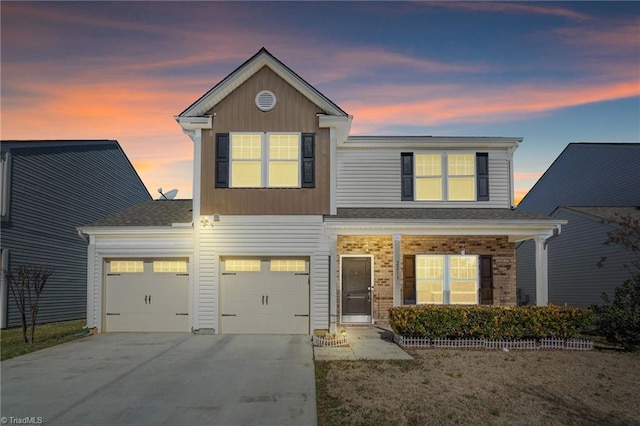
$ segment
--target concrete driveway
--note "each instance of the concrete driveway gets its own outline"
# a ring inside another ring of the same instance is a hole
[[[49,425],[278,425],[316,425],[316,410],[313,354],[309,336],[201,335],[170,333],[116,333],[92,336],[2,362],[1,393],[2,420],[8,424],[24,423],[24,417],[32,417],[31,422]]]

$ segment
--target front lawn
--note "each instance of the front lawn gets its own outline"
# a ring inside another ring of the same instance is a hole
[[[45,324],[36,326],[35,333],[35,343],[31,344],[24,344],[21,327],[0,330],[0,336],[1,350],[0,359],[3,360],[52,346],[77,338],[81,334],[83,335],[89,332],[82,329],[86,324],[85,320]]]
[[[601,350],[587,351],[489,351],[421,349],[409,351],[416,359],[405,361],[316,361],[318,425],[426,425],[465,424],[480,425],[543,424],[617,425],[640,424],[640,405],[638,401],[637,387],[640,382],[640,354]]]

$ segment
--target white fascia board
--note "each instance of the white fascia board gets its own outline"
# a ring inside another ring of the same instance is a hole
[[[189,131],[203,129],[212,129],[213,125],[213,117],[209,115],[204,116],[200,115],[198,116],[190,116],[188,117],[174,116],[175,119],[184,131]]]
[[[524,138],[492,137],[443,137],[421,136],[351,136],[339,147],[342,149],[382,148],[386,149],[390,148],[415,149],[515,149]]]
[[[252,61],[231,74],[182,114],[181,117],[189,117],[198,116],[206,113],[234,90],[256,73],[264,66],[268,66],[274,72],[324,111],[336,115],[344,115],[344,112],[336,108],[333,104],[329,102],[307,83],[284,67],[264,51]]]
[[[336,133],[336,140],[337,146],[342,146],[348,138],[353,118],[352,116],[346,116],[342,115],[340,116],[321,114],[317,114],[320,128],[331,128],[335,129]]]
[[[317,224],[323,222],[323,215],[243,215],[208,215],[201,217],[206,217],[214,225],[219,222],[228,223],[235,223],[246,224],[247,222],[264,224],[271,223],[310,223]],[[217,216],[219,220],[213,219]]]
[[[513,223],[502,221],[478,221],[474,222],[454,220],[425,221],[399,222],[390,222],[372,220],[362,221],[334,221],[326,220],[326,229],[329,234],[351,235],[382,234],[421,235],[505,235],[516,241],[531,238],[538,235],[553,235],[558,229],[568,221],[520,221]]]
[[[84,234],[92,236],[121,236],[124,238],[129,238],[133,236],[147,236],[186,235],[190,235],[193,233],[193,229],[190,225],[186,226],[188,224],[175,224],[171,227],[165,226],[143,226],[130,226],[92,227],[80,227],[76,229]]]

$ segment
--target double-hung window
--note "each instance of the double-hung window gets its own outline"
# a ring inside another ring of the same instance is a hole
[[[473,255],[417,255],[415,259],[416,276],[416,304],[478,304],[478,257]]]
[[[403,201],[489,201],[488,158],[487,153],[430,152],[417,152],[415,153],[401,153],[401,180],[402,178],[401,195]]]
[[[300,188],[300,133],[231,133],[230,138],[230,179],[229,186],[233,188]]]

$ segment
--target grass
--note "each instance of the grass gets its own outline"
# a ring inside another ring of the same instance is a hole
[[[511,351],[506,358],[502,351],[443,350],[430,349],[426,350],[409,350],[414,360],[392,361],[359,360],[355,361],[315,361],[318,426],[363,425],[410,425],[487,424],[500,425],[527,424],[546,425],[569,424],[592,425],[623,425],[640,424],[640,407],[637,403],[637,385],[640,381],[640,353],[625,353],[613,350],[573,351]]]
[[[0,356],[0,360],[4,360],[60,344],[74,339],[89,332],[83,328],[86,324],[85,320],[74,321],[37,325],[35,331],[35,341],[32,345],[23,343],[22,328],[19,327],[0,330],[0,341],[1,345]]]

